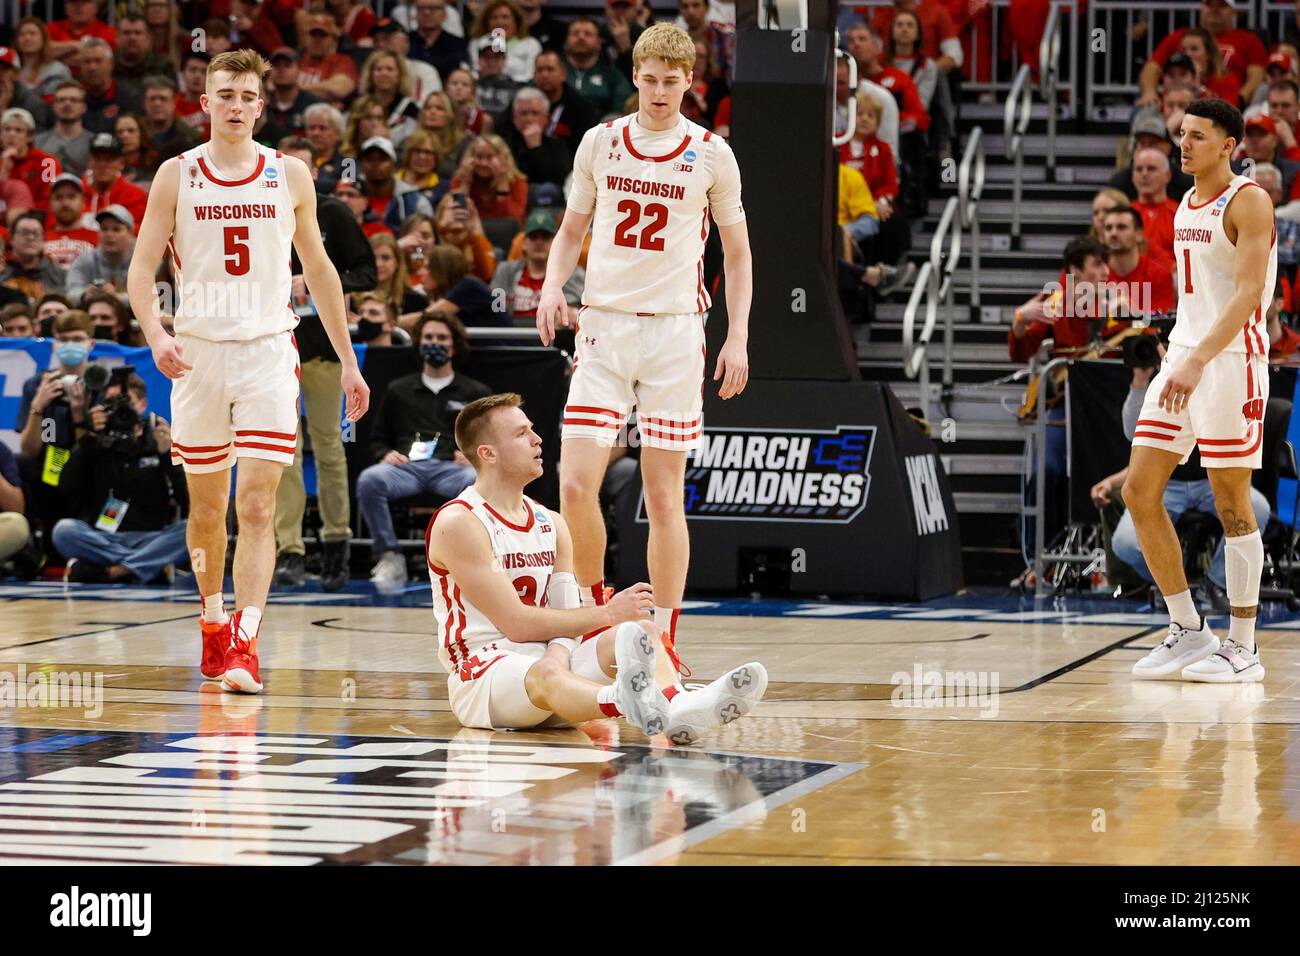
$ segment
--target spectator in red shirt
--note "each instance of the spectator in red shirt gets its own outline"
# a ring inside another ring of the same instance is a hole
[[[1267,97],[1268,114],[1272,117],[1279,142],[1280,155],[1287,160],[1300,161],[1300,145],[1297,141],[1297,130],[1300,126],[1300,86],[1292,78],[1284,78],[1275,81],[1269,85]]]
[[[512,219],[523,225],[528,206],[528,180],[518,169],[509,148],[497,134],[487,134],[476,138],[467,151],[451,184],[451,190],[468,192],[482,219]]]
[[[1234,106],[1240,107],[1242,91],[1240,80],[1236,74],[1224,68],[1220,52],[1211,33],[1199,28],[1191,28],[1184,33],[1181,44],[1181,51],[1191,59],[1197,70],[1198,80],[1204,85],[1207,95],[1223,99]]]
[[[147,193],[124,178],[125,160],[121,143],[110,133],[100,133],[95,136],[91,144],[89,171],[83,181],[87,207],[83,222],[88,228],[98,228],[98,213],[110,206],[119,205],[125,208],[133,218],[137,229],[142,220],[147,203]]]
[[[1171,176],[1170,160],[1158,149],[1139,149],[1134,157],[1132,179],[1138,197],[1131,204],[1142,216],[1148,254],[1165,261],[1172,271],[1174,262],[1173,233],[1174,216],[1180,204],[1166,195]]]
[[[234,0],[232,25],[239,35],[239,46],[251,48],[266,56],[284,44],[280,31],[270,16],[266,5],[260,0]]]
[[[45,234],[45,253],[49,259],[65,270],[69,268],[76,258],[98,245],[99,232],[85,227],[82,219],[85,208],[85,197],[81,179],[73,173],[63,173],[51,184],[50,207]]]
[[[847,51],[858,63],[860,79],[868,79],[889,90],[899,105],[899,130],[901,134],[913,131],[925,132],[929,127],[930,120],[915,85],[909,76],[900,70],[885,65],[882,58],[883,48],[879,35],[865,24],[858,24],[848,30]]]
[[[1165,263],[1138,251],[1142,236],[1143,216],[1129,205],[1113,207],[1105,216],[1103,229],[1108,253],[1109,278],[1106,285],[1117,288],[1129,306],[1128,315],[1148,317],[1153,313],[1172,311],[1176,301],[1173,275]]]
[[[88,37],[98,37],[113,47],[116,43],[116,29],[97,18],[98,0],[65,0],[66,18],[50,23],[49,30],[53,55],[61,59],[67,59],[75,56],[83,40]]]
[[[342,178],[335,183],[333,193],[334,197],[339,200],[352,212],[366,237],[369,238],[380,233],[393,234],[391,228],[385,224],[372,207],[368,196],[366,183],[364,179],[353,180],[349,178]]]
[[[200,96],[206,92],[207,68],[211,58],[208,54],[200,51],[192,51],[186,53],[182,60],[181,73],[181,87],[177,92],[175,99],[175,112],[178,119],[198,132],[203,140],[207,139],[210,133],[210,117],[201,109]],[[268,101],[267,110],[272,105]]]
[[[895,0],[893,7],[878,7],[870,25],[879,37],[890,37],[893,18],[897,12],[908,12],[916,16],[920,24],[921,50],[923,56],[933,61],[943,73],[960,68],[963,62],[963,53],[958,29],[948,9],[938,2],[920,2],[916,0]]]
[[[35,121],[27,109],[9,108],[0,117],[0,180],[12,178],[25,183],[31,191],[35,209],[43,213],[47,210],[51,183],[62,171],[62,165],[56,157],[34,147]]]
[[[1265,80],[1266,49],[1257,36],[1248,30],[1239,29],[1234,26],[1234,4],[1228,0],[1205,0],[1201,5],[1198,25],[1212,36],[1219,50],[1223,67],[1237,76],[1241,87],[1241,95],[1249,100],[1257,86]],[[1151,58],[1143,67],[1139,79],[1141,94],[1137,102],[1141,105],[1155,102],[1163,64],[1173,54],[1183,49],[1182,42],[1188,28],[1176,30],[1164,37],[1154,51]]]
[[[1108,280],[1107,249],[1102,242],[1090,236],[1081,236],[1069,241],[1064,252],[1067,280],[1063,288],[1038,293],[1016,310],[1014,321],[1008,333],[1008,353],[1013,362],[1028,362],[1049,335],[1054,341],[1053,355],[1083,346],[1090,341],[1089,323],[1105,316],[1104,297],[1097,292]],[[1109,334],[1125,328],[1127,324],[1108,321],[1102,334]],[[1068,294],[1073,294],[1072,306],[1063,306]]]
[[[877,235],[871,238],[869,248],[863,250],[868,262],[897,263],[906,256],[911,246],[910,224],[898,201],[900,187],[890,146],[877,136],[881,112],[881,105],[872,94],[860,91],[856,95],[857,106],[855,137],[841,147],[841,161],[862,173],[875,204],[880,227]]]
[[[351,38],[358,47],[373,47],[372,30],[376,22],[375,14],[367,5],[349,0],[326,0],[326,6],[335,21],[340,25],[342,34]]]
[[[359,73],[354,59],[337,51],[338,25],[328,14],[313,14],[306,17],[306,36],[305,51],[299,62],[299,84],[303,90],[316,95],[332,105],[340,106],[356,91]]]

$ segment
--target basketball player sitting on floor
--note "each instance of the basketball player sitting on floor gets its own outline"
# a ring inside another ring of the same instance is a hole
[[[657,689],[654,678],[659,632],[649,620],[654,598],[648,584],[637,584],[598,606],[582,606],[572,564],[572,542],[564,519],[523,495],[523,488],[542,474],[541,442],[515,393],[479,398],[460,411],[455,428],[457,445],[476,470],[476,482],[436,512],[425,534],[441,663],[448,671],[448,692],[453,713],[463,726],[498,730],[569,726],[589,720],[621,716],[649,736],[666,731],[674,744],[694,743],[703,734],[748,712],[764,693],[768,676],[760,663],[750,663],[734,669],[703,689],[687,692],[669,721],[667,698]],[[580,643],[573,638],[599,629],[600,633]]]
[[[1123,497],[1132,514],[1145,560],[1166,601],[1171,619],[1168,637],[1132,668],[1140,679],[1181,679],[1209,682],[1253,682],[1265,676],[1255,645],[1255,625],[1264,553],[1250,498],[1252,471],[1261,467],[1264,408],[1268,397],[1268,334],[1265,321],[1277,275],[1277,240],[1272,203],[1266,191],[1244,175],[1234,175],[1228,163],[1243,134],[1243,117],[1235,107],[1220,99],[1200,99],[1187,107],[1180,134],[1182,169],[1193,176],[1196,185],[1183,196],[1173,220],[1179,299],[1177,317],[1163,365],[1150,385],[1137,424]],[[1172,470],[1187,459],[1194,445],[1199,447],[1225,534],[1225,573],[1231,613],[1228,637],[1222,646],[1196,608],[1184,574],[1180,545],[1162,499]]]

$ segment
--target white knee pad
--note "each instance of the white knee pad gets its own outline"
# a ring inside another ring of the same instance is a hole
[[[1258,529],[1246,535],[1225,538],[1225,572],[1228,598],[1232,607],[1251,607],[1258,604],[1261,577],[1264,561],[1264,553],[1261,535]]]

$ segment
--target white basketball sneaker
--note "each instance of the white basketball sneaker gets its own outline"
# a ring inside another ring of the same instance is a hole
[[[656,640],[641,626],[634,622],[626,622],[618,627],[615,638],[615,659],[617,670],[614,695],[615,705],[627,720],[648,736],[654,736],[663,732],[667,721],[667,702],[657,688],[654,681]]]
[[[701,689],[677,693],[668,704],[668,723],[666,733],[670,742],[678,746],[687,746],[695,743],[704,735],[749,713],[765,693],[768,681],[767,673],[762,663],[750,662],[734,669]]]
[[[1264,678],[1265,672],[1257,651],[1251,651],[1232,640],[1226,640],[1218,650],[1205,658],[1184,668],[1181,672],[1182,679],[1193,681],[1215,683],[1257,682]]]
[[[1200,629],[1196,630],[1184,628],[1174,622],[1170,624],[1167,638],[1133,666],[1132,673],[1135,678],[1151,680],[1175,680],[1180,678],[1184,668],[1204,660],[1218,650],[1220,642],[1210,629],[1207,620],[1202,616]]]

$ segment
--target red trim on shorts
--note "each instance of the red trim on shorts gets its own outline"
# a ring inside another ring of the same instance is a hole
[[[622,717],[621,713],[613,703],[598,703],[599,708],[604,715],[608,717],[615,718]]]
[[[185,464],[196,465],[201,465],[212,464],[226,461],[229,458],[228,453],[208,458],[190,458],[178,453],[173,453],[173,459],[178,459]]]
[[[640,421],[648,423],[682,429],[688,429],[697,427],[701,421],[701,416],[699,416],[689,421],[683,421],[679,422],[670,420],[647,417],[640,418]]]
[[[659,432],[653,429],[647,428],[640,428],[642,434],[653,438],[670,441],[685,442],[692,441],[700,435],[699,429],[690,434],[672,434]]]
[[[572,412],[578,412],[599,415],[607,415],[612,416],[621,421],[623,416],[617,411],[591,406],[567,405],[564,410],[565,414]]]
[[[1253,455],[1259,448],[1262,442],[1262,428],[1255,428],[1256,434],[1254,443],[1249,449],[1233,451],[1212,452],[1202,450],[1200,454],[1202,458],[1210,457],[1215,458],[1226,458],[1247,457]],[[1228,442],[1217,442],[1202,440],[1198,440],[1198,444],[1225,444]],[[1248,438],[1242,441],[1249,441]]]
[[[526,532],[532,529],[534,522],[534,514],[531,505],[528,509],[528,519],[526,525],[518,525],[510,521],[500,514],[485,501],[484,504],[485,509],[498,520],[514,531]]]
[[[636,150],[631,141],[629,125],[624,125],[623,130],[623,138],[626,148],[633,157],[641,161],[665,162],[675,158],[686,150],[691,138],[688,134],[675,149],[669,153],[659,157],[647,156],[642,154]]]
[[[265,155],[259,151],[257,165],[251,174],[242,180],[228,181],[217,178],[208,168],[202,156],[198,156],[197,163],[204,176],[216,185],[228,187],[236,187],[245,185],[253,181],[262,173],[265,166]]]
[[[567,417],[562,419],[562,424],[586,426],[601,428],[607,428],[616,430],[620,429],[622,424],[599,421],[590,419],[570,418]]]
[[[1150,438],[1173,442],[1176,436],[1171,436],[1153,432],[1134,432],[1134,439],[1141,437],[1144,438]]]
[[[255,442],[241,442],[237,441],[234,443],[236,448],[244,448],[244,447],[277,452],[291,456],[296,455],[296,447],[286,447],[281,445],[277,445]]]
[[[262,437],[276,439],[280,439],[291,442],[296,442],[297,437],[296,433],[283,433],[271,431],[259,430],[236,430],[236,436],[247,436]]]
[[[230,446],[230,442],[217,446],[187,446],[173,441],[171,447],[186,452],[209,452],[221,450]]]
[[[1139,419],[1137,423],[1137,427],[1148,426],[1166,428],[1176,432],[1182,429],[1181,425],[1174,424],[1163,422],[1157,420]]]

